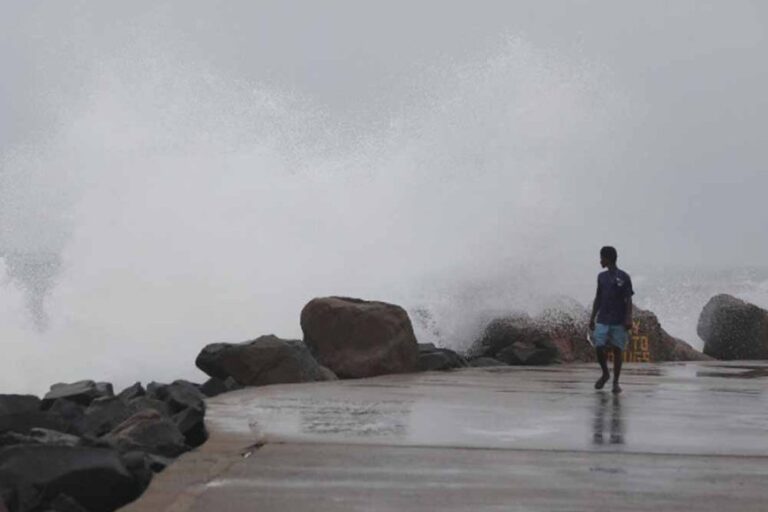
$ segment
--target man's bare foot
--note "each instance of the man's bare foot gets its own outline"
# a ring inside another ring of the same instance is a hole
[[[621,393],[622,391],[622,389],[617,382],[614,382],[612,388],[612,393],[617,394]]]
[[[594,388],[598,390],[603,389],[603,388],[606,383],[610,378],[610,374],[609,373],[605,373],[597,380],[594,386]]]

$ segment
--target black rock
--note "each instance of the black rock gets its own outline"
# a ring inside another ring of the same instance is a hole
[[[26,512],[39,507],[41,503],[50,503],[63,493],[91,512],[110,512],[136,499],[145,488],[127,469],[117,453],[107,449],[82,447],[31,445],[19,445],[0,449],[0,487],[4,496],[11,500],[6,506],[13,512]]]
[[[223,393],[232,391],[243,388],[231,376],[224,380],[215,377],[211,377],[201,386],[200,390],[206,397],[213,397]]]
[[[196,447],[201,445],[207,440],[208,436],[204,421],[204,412],[194,408],[187,408],[176,414],[172,418],[179,430],[184,436],[186,444],[192,447]]]
[[[92,402],[85,411],[85,415],[80,424],[81,431],[85,434],[97,437],[107,433],[131,416],[133,412],[129,405],[120,398],[113,396],[96,399]]]
[[[441,371],[465,367],[469,366],[466,359],[452,350],[441,348],[437,348],[432,344],[419,344],[419,354],[418,367],[419,371]]]
[[[153,383],[148,386],[152,388],[149,396],[154,397],[168,404],[172,413],[177,413],[188,408],[193,408],[198,410],[203,413],[205,410],[204,395],[195,384],[182,380],[177,380],[170,384],[166,385]]]
[[[60,494],[44,507],[45,512],[89,512],[86,508],[81,505],[77,500],[65,494]]]
[[[143,396],[147,393],[144,388],[139,381],[132,385],[126,388],[120,392],[117,396],[126,402],[138,397]]]
[[[225,343],[216,343],[207,345],[196,358],[195,365],[210,376],[223,380],[230,377],[242,386],[256,386],[283,383],[310,382],[330,380],[331,376],[328,371],[324,371],[309,351],[305,344],[298,340],[284,340],[272,335],[258,337],[254,340],[237,344]]]
[[[46,411],[31,411],[23,413],[4,415],[0,416],[0,433],[9,432],[14,432],[20,434],[29,434],[30,430],[36,428],[41,428],[68,433],[77,433],[77,428],[59,415]]]
[[[151,409],[156,411],[164,416],[171,416],[170,406],[164,402],[155,398],[151,398],[148,396],[140,396],[129,401],[128,404],[132,411],[132,415],[144,410]]]
[[[86,407],[77,403],[64,398],[54,400],[52,404],[47,409],[49,413],[56,414],[71,422],[79,421],[85,414]]]
[[[130,451],[122,454],[121,459],[128,470],[141,485],[148,486],[153,476],[154,472],[151,466],[149,455],[143,451]]]
[[[102,382],[98,383],[90,380],[86,380],[68,384],[64,383],[54,384],[50,389],[43,399],[42,408],[45,409],[49,408],[55,400],[63,398],[82,405],[87,406],[94,400],[102,397],[113,396],[113,392],[111,384]]]
[[[174,460],[174,459],[151,454],[147,454],[146,458],[149,468],[155,473],[161,472],[171,464]]]
[[[487,367],[508,366],[507,364],[494,358],[486,357],[478,357],[480,358],[470,359],[469,362],[469,366],[474,367]]]
[[[704,342],[704,354],[718,359],[729,360],[759,360],[768,359],[768,311],[762,309],[755,305],[725,294],[721,294],[711,298],[709,302],[703,308],[698,321],[697,332]]]
[[[39,410],[40,408],[41,401],[38,397],[31,395],[25,395],[8,394],[4,395],[0,395],[0,415],[16,414]]]

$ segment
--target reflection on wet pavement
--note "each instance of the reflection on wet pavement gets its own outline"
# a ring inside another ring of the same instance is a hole
[[[213,428],[244,437],[244,445],[256,442],[341,443],[416,446],[551,450],[560,450],[729,455],[768,455],[768,394],[763,380],[748,375],[768,371],[768,363],[714,363],[628,364],[622,376],[623,395],[616,397],[609,393],[595,393],[591,386],[598,371],[595,365],[575,365],[540,368],[473,368],[450,372],[384,376],[371,379],[260,387],[233,392],[210,400],[208,420]],[[721,378],[720,373],[743,378]]]
[[[618,445],[624,444],[625,440],[625,427],[621,407],[621,396],[604,392],[599,392],[594,394],[596,395],[596,402],[593,426],[593,443],[596,445],[613,444]]]
[[[382,401],[365,403],[337,403],[331,402],[319,403],[301,410],[301,432],[308,434],[335,434],[366,437],[371,436],[389,436],[402,437],[406,432],[407,424],[410,407],[409,403],[397,401]]]

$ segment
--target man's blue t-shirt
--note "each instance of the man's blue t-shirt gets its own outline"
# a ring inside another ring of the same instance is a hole
[[[627,308],[627,301],[634,293],[630,276],[625,272],[617,268],[614,271],[606,270],[598,275],[597,283],[598,310],[597,323],[609,325],[624,325]]]

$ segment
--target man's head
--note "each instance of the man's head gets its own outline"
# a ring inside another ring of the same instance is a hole
[[[600,251],[600,261],[601,267],[605,268],[611,266],[616,265],[617,257],[617,252],[615,248],[611,246],[603,246]]]

